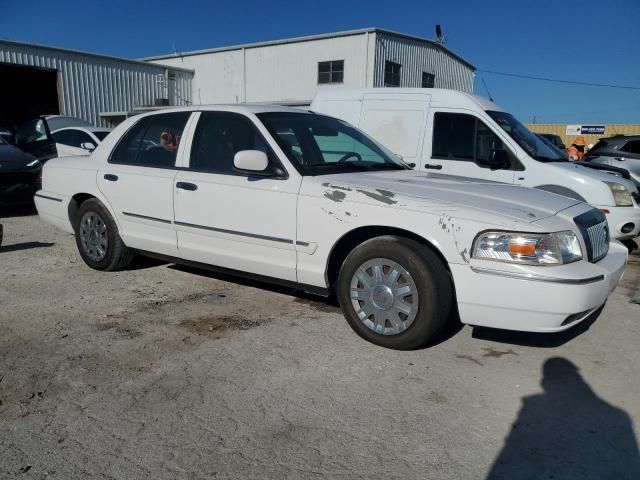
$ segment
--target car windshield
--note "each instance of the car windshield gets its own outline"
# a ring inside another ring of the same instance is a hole
[[[524,149],[527,154],[538,161],[547,162],[562,162],[567,160],[560,156],[555,150],[544,142],[528,129],[512,115],[504,112],[494,111],[486,111],[489,115],[517,144]]]
[[[307,113],[279,112],[257,114],[259,118],[266,127],[293,164],[304,175],[320,175],[358,171],[403,170],[412,168],[362,132],[342,121],[330,117]]]

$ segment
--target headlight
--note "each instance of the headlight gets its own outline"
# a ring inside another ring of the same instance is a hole
[[[632,197],[630,193],[624,185],[618,183],[610,182],[605,182],[609,187],[613,195],[616,206],[621,207],[632,207],[633,205]]]
[[[472,252],[474,258],[521,264],[538,265],[555,265],[571,263],[582,259],[582,252],[578,239],[572,231],[566,231],[550,234],[521,233],[513,232],[499,232],[485,232],[478,235],[474,241]]]
[[[40,164],[39,160],[35,159],[33,161],[29,162],[26,166],[31,168],[34,167],[39,166]]]

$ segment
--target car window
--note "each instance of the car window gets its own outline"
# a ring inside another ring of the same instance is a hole
[[[31,143],[46,140],[48,139],[46,128],[44,120],[40,118],[36,118],[23,123],[18,129],[15,135],[15,143],[19,145]]]
[[[240,114],[228,112],[202,112],[198,121],[192,144],[189,169],[197,171],[235,175],[240,174],[234,167],[234,158],[236,153],[245,150],[258,150],[267,154],[272,168],[279,163],[264,139],[255,126],[248,118]]]
[[[603,140],[599,140],[589,151],[589,153],[592,153],[601,150],[605,149],[608,145],[608,142],[607,142]]]
[[[73,146],[75,147],[82,148],[82,143],[90,143],[95,146],[96,142],[90,135],[83,131],[79,130],[73,130],[74,134],[73,141],[74,141]]]
[[[485,165],[490,159],[492,151],[503,149],[503,143],[491,129],[483,122],[472,115],[452,113],[437,112],[434,117],[434,128],[432,148],[432,157],[452,160],[473,161]]]
[[[186,122],[190,116],[190,112],[173,113],[154,115],[144,118],[136,124],[124,135],[111,155],[109,162],[113,163],[135,165],[158,168],[174,168],[178,148]]]
[[[63,130],[52,133],[52,137],[55,142],[66,145],[72,145],[73,141],[73,135],[72,130]]]
[[[547,162],[566,161],[553,148],[543,142],[540,138],[535,135],[513,116],[505,112],[495,111],[488,110],[486,113],[497,123],[499,127],[511,137],[528,155],[537,160],[543,162]]]
[[[631,141],[626,143],[621,149],[623,151],[635,154],[640,154],[640,140],[635,140],[637,141]]]
[[[257,115],[297,170],[304,175],[319,175],[371,170],[402,170],[410,167],[360,131],[347,123],[337,119],[316,114],[285,112],[266,112]]]

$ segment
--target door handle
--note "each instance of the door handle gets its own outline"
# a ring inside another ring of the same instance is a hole
[[[620,161],[625,161],[625,158],[623,157],[614,157],[615,160]]]
[[[429,169],[441,170],[442,169],[442,165],[426,164],[425,163],[424,168]]]
[[[118,181],[118,176],[113,174],[105,174],[104,177],[105,180],[114,182],[117,181]]]
[[[198,188],[196,184],[185,182],[177,182],[176,184],[176,188],[190,191],[194,191]]]

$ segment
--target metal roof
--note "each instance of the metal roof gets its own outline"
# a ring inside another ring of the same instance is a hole
[[[24,46],[33,48],[79,55],[82,55],[99,59],[105,59],[122,62],[131,63],[138,65],[142,65],[146,67],[153,66],[172,69],[170,70],[179,70],[194,73],[193,69],[178,67],[167,67],[156,65],[140,60],[113,56],[77,50],[55,47],[32,43],[15,41],[11,40],[0,39],[0,44],[12,45],[24,47]]]
[[[217,53],[236,50],[280,45],[319,40],[358,35],[369,33],[379,33],[403,38],[431,45],[445,52],[458,60],[470,68],[476,71],[476,67],[463,58],[453,52],[440,43],[414,35],[373,27],[367,28],[351,30],[315,35],[296,37],[285,39],[244,44],[183,52],[179,52],[172,54],[146,57],[139,60],[150,61],[213,53]]]

